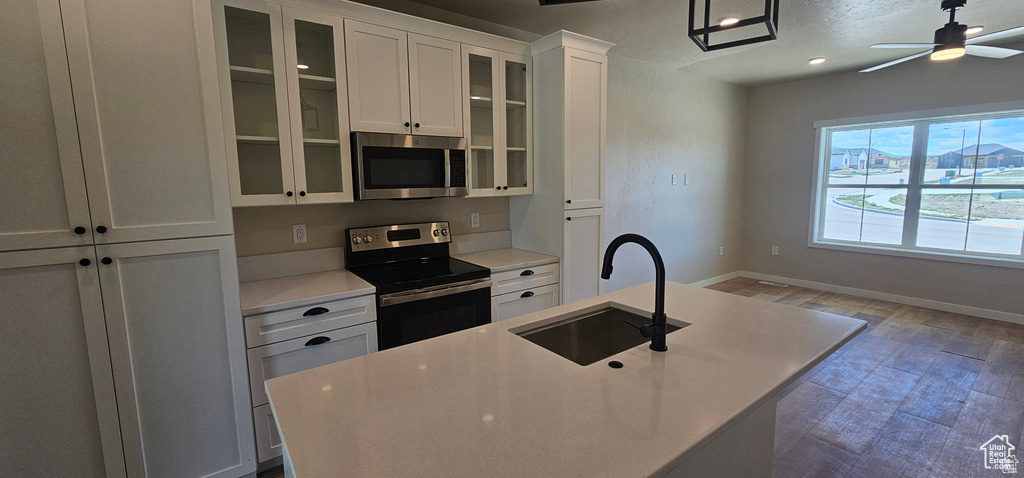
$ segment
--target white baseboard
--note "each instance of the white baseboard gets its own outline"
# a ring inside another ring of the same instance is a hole
[[[780,282],[796,286],[839,293],[866,298],[880,300],[943,311],[1008,322],[1024,325],[1024,315],[932,300],[905,296],[862,289],[759,273],[746,271],[736,271],[732,276],[728,274],[704,281],[709,285],[738,276],[753,279]],[[716,280],[723,277],[727,279]]]
[[[698,287],[706,287],[718,283],[733,279],[741,275],[741,271],[734,271],[732,272],[697,282],[689,284]]]

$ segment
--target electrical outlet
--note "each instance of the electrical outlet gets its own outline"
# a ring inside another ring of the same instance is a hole
[[[671,185],[676,186],[678,182],[677,179],[678,174],[672,174],[671,177]]]
[[[779,254],[779,247],[774,245],[771,248],[771,255],[774,256],[778,256]]]
[[[298,225],[293,225],[293,244],[303,244],[307,243],[307,232],[305,224],[300,224]]]
[[[480,217],[479,213],[473,212],[475,213],[471,213],[471,226],[472,228],[476,228],[480,227]]]
[[[724,246],[720,246],[719,254],[720,256],[724,256]]]

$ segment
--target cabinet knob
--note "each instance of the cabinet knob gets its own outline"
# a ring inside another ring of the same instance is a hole
[[[415,123],[414,127],[415,126],[417,128],[421,127],[420,126],[420,123]]]
[[[566,201],[567,204],[571,204],[571,199],[567,200]]]
[[[82,266],[89,266],[91,263],[90,259],[84,258],[80,260],[79,263]]]
[[[300,191],[299,194],[299,196],[303,196],[302,197],[306,196],[306,192],[304,191]]]
[[[105,265],[110,265],[112,262],[112,258],[108,257],[105,257],[101,259],[101,263]]]
[[[100,234],[107,232],[107,227],[101,225],[96,227],[96,232]]]
[[[404,125],[405,127],[409,127],[410,125],[410,123],[409,122],[405,122]]]
[[[528,292],[524,292],[521,296],[521,298],[528,298],[534,296],[534,292],[530,291],[526,291]]]
[[[305,346],[313,346],[322,344],[330,341],[331,339],[328,337],[323,336],[319,336],[311,339],[305,343]]]
[[[291,191],[287,191],[286,194],[287,197],[291,197],[293,196],[293,192]]]
[[[75,227],[73,231],[76,234],[81,235],[85,234],[86,230],[86,228],[81,226],[77,226],[79,227]]]
[[[496,186],[496,190],[501,190],[501,186]]]
[[[571,217],[567,217],[566,219],[567,221],[571,221],[572,218]]]

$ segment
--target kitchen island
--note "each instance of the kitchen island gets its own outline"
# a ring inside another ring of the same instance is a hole
[[[496,323],[269,380],[265,383],[285,448],[286,474],[301,477],[347,476],[577,476],[586,477],[687,476],[770,476],[777,393],[865,328],[865,321],[669,282],[666,291],[666,310],[670,324],[684,321],[693,324],[667,335],[668,352],[654,352],[643,344],[583,367],[510,332],[565,320],[582,310],[612,303],[649,314],[654,304],[654,283],[650,283]],[[623,363],[622,369],[607,366],[611,360]]]

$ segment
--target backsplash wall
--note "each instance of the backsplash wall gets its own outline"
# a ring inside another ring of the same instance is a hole
[[[367,226],[449,220],[453,234],[463,234],[505,231],[510,229],[509,200],[506,196],[489,198],[448,198],[396,201],[386,200],[336,204],[235,208],[233,214],[237,255],[241,257],[343,246],[342,236],[347,228]],[[292,225],[305,224],[307,229],[307,244],[292,244]],[[472,229],[470,215],[474,212],[480,213],[480,227]]]

